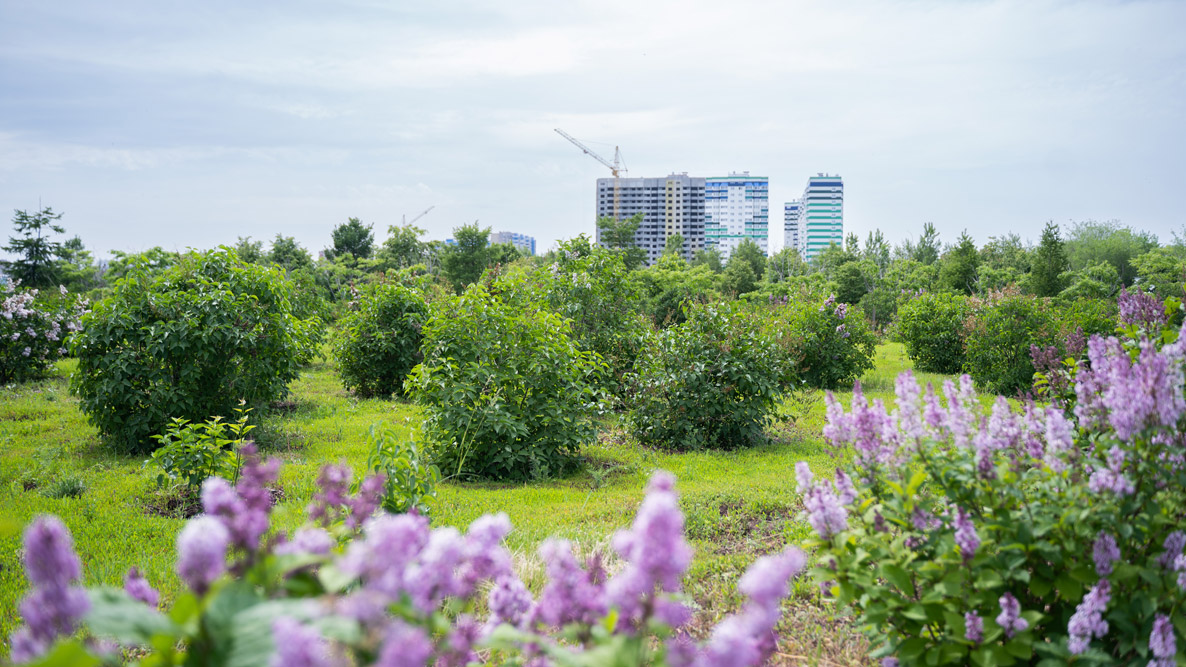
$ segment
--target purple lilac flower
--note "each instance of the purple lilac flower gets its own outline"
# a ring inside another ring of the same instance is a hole
[[[1130,291],[1125,287],[1118,296],[1119,319],[1123,324],[1135,325],[1143,329],[1148,333],[1159,332],[1166,321],[1164,306],[1161,300],[1152,295],[1136,290]]]
[[[942,525],[941,520],[920,506],[917,505],[911,516],[912,526],[917,530],[923,532],[934,530]]]
[[[1134,363],[1118,340],[1112,337],[1100,342],[1093,338],[1089,345],[1089,357],[1094,375],[1101,391],[1099,398],[1106,412],[1108,421],[1119,439],[1126,441],[1151,424],[1173,426],[1186,409],[1186,402],[1182,389],[1186,379],[1182,366],[1173,359],[1173,352],[1163,353],[1150,341],[1142,341],[1138,358]]]
[[[1048,407],[1046,411],[1045,429],[1046,449],[1044,461],[1055,472],[1064,472],[1067,467],[1064,460],[1067,453],[1071,451],[1074,445],[1072,431],[1073,426],[1061,411]]]
[[[328,555],[336,543],[333,537],[323,529],[314,527],[304,527],[297,530],[291,539],[278,545],[272,550],[275,555]]]
[[[1022,421],[1012,412],[1006,399],[999,395],[994,403],[987,425],[989,436],[994,441],[996,449],[1016,449],[1020,445],[1024,432]]]
[[[1180,588],[1186,591],[1186,555],[1178,555],[1174,561],[1173,568],[1178,574],[1177,583]]]
[[[331,663],[327,643],[316,629],[308,627],[289,617],[281,616],[274,621],[272,626],[275,651],[270,661],[271,667],[328,667]]]
[[[25,347],[22,352],[23,357],[29,357],[31,354],[31,348],[29,347]]]
[[[588,572],[581,568],[572,553],[570,544],[567,540],[549,539],[540,545],[539,552],[545,563],[548,580],[542,591],[535,610],[536,618],[546,624],[560,628],[572,622],[591,624],[603,617],[607,609],[604,588],[591,581]]]
[[[1098,536],[1093,545],[1093,558],[1097,573],[1101,577],[1105,577],[1111,574],[1113,570],[1113,563],[1120,559],[1121,554],[1115,539],[1112,535],[1101,531]]]
[[[965,612],[965,638],[969,641],[977,644],[981,642],[983,638],[983,620],[976,611]]]
[[[307,508],[307,513],[310,519],[328,526],[337,518],[342,508],[348,501],[351,472],[349,466],[328,464],[321,468],[317,480],[317,490]]]
[[[933,432],[938,433],[941,429],[945,428],[946,420],[946,413],[932,384],[928,383],[924,401],[925,405],[924,413],[924,417],[927,424]]]
[[[899,667],[899,659],[892,657],[882,658],[881,667]]]
[[[684,632],[678,632],[665,642],[665,664],[669,667],[695,667],[700,654],[699,646]]]
[[[31,590],[18,606],[25,624],[13,634],[10,644],[10,658],[17,663],[32,661],[46,653],[57,637],[73,633],[82,617],[91,607],[85,591],[75,585],[81,575],[81,565],[75,552],[69,531],[57,517],[45,516],[36,518],[25,532],[23,542],[25,567]]]
[[[1125,496],[1133,494],[1135,490],[1133,483],[1121,472],[1126,456],[1125,452],[1117,446],[1113,446],[1107,455],[1108,461],[1107,467],[1096,469],[1091,475],[1088,481],[1088,486],[1092,492],[1097,493],[1109,492],[1119,495]]]
[[[226,558],[230,535],[223,522],[213,516],[201,515],[189,521],[179,534],[177,540],[178,557],[176,567],[179,577],[196,593],[203,594],[208,588],[226,569]]]
[[[1017,599],[1010,593],[1005,593],[999,600],[1001,609],[1001,613],[997,616],[996,621],[1002,628],[1005,631],[1006,637],[1011,638],[1018,632],[1024,632],[1028,627],[1028,621],[1020,617],[1020,605]]]
[[[432,643],[422,628],[409,625],[399,620],[394,620],[387,630],[377,659],[374,667],[423,667],[427,665],[433,650]]]
[[[463,592],[460,588],[460,583],[456,575],[458,567],[463,563],[465,546],[464,539],[456,528],[444,527],[432,531],[417,561],[413,562],[406,570],[405,589],[414,605],[424,613],[430,613],[443,598],[456,595]]]
[[[692,550],[684,538],[684,520],[674,489],[674,478],[669,472],[659,471],[654,474],[631,529],[617,532],[613,539],[613,546],[626,562],[626,567],[606,584],[607,603],[618,608],[622,624],[629,626],[641,622],[647,601],[653,599],[656,591],[673,594],[680,590],[682,579],[692,559]],[[680,614],[677,610],[669,609],[670,614]]]
[[[506,513],[500,513],[492,515],[486,515],[474,521],[467,530],[462,547],[462,559],[456,576],[455,595],[468,598],[480,581],[496,579],[513,574],[511,555],[501,543],[512,527]]]
[[[743,667],[763,664],[775,650],[777,637],[773,631],[779,616],[779,607],[787,592],[789,580],[801,570],[806,561],[805,555],[793,547],[789,547],[781,554],[760,558],[749,568],[739,583],[739,589],[751,597],[741,612],[724,619],[714,630],[697,664],[706,667],[724,665]]]
[[[505,623],[519,627],[535,603],[525,585],[518,577],[508,574],[498,578],[490,589],[487,600],[490,614],[488,622],[488,630],[500,624]]]
[[[1149,648],[1155,659],[1149,663],[1150,667],[1172,667],[1176,664],[1175,655],[1177,650],[1173,627],[1168,616],[1164,614],[1158,614],[1155,618],[1149,640]]]
[[[1176,558],[1181,555],[1186,547],[1186,532],[1178,531],[1172,531],[1165,539],[1163,543],[1163,552],[1158,558],[1157,562],[1163,568],[1170,568],[1174,563]]]
[[[850,477],[841,469],[837,467],[835,475],[835,480],[834,484],[841,504],[846,506],[852,504],[858,496],[856,489]]]
[[[969,514],[957,507],[955,521],[955,542],[960,549],[964,562],[970,562],[974,556],[981,542]]]
[[[896,403],[895,415],[899,430],[906,439],[918,442],[925,434],[923,416],[919,406],[920,389],[911,371],[907,370],[897,376],[895,383]]]
[[[350,512],[346,519],[347,527],[353,529],[360,526],[375,513],[381,503],[386,483],[386,477],[382,474],[374,474],[363,479],[356,494],[348,502]]]
[[[813,484],[810,470],[806,462],[801,461],[796,464],[796,476],[800,483],[799,490],[803,497],[803,502],[808,514],[809,521],[821,539],[826,540],[847,528],[847,512],[841,500],[827,482]]]
[[[991,433],[986,426],[980,430],[974,437],[972,442],[974,451],[974,455],[979,475],[982,479],[989,480],[996,479],[995,464],[995,454],[1002,444],[993,438]]]
[[[407,591],[406,571],[429,541],[428,519],[417,515],[406,514],[402,515],[381,515],[365,522],[363,539],[357,539],[351,543],[338,565],[344,572],[361,577],[366,589],[380,594],[393,601]]]
[[[478,662],[478,657],[473,648],[482,637],[481,625],[470,614],[462,614],[455,621],[451,629],[446,636],[436,663],[437,667],[464,667],[468,664]]]
[[[1081,654],[1086,650],[1093,637],[1101,638],[1108,633],[1108,624],[1102,616],[1110,600],[1110,582],[1103,578],[1093,587],[1078,605],[1068,624],[1069,639],[1068,644],[1069,651],[1073,654]]]
[[[151,608],[157,608],[159,601],[159,592],[152,587],[136,567],[132,567],[125,576],[124,581],[124,590],[131,597],[144,603]]]
[[[248,442],[241,449],[245,461],[235,489],[243,504],[243,512],[229,519],[228,526],[235,544],[250,552],[258,550],[261,537],[268,530],[271,505],[271,494],[267,487],[278,479],[279,459],[270,459],[265,462],[260,459],[255,444]]]

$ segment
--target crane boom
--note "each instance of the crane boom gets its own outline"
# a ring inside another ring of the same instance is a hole
[[[592,157],[611,170],[614,180],[614,218],[615,222],[619,220],[620,182],[621,175],[627,172],[622,160],[619,147],[615,146],[614,159],[612,163],[569,134],[558,128],[554,128],[556,132],[583,151],[587,155]]]
[[[404,220],[403,225],[405,226],[415,222],[429,213],[435,206],[434,204],[427,209],[417,215],[409,222],[406,217],[406,213],[403,217]]]

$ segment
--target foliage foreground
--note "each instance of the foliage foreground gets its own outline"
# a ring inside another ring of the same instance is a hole
[[[738,583],[749,600],[740,612],[723,620],[700,646],[683,630],[692,615],[682,598],[681,582],[692,559],[670,473],[655,473],[632,527],[617,533],[612,544],[626,565],[611,577],[596,557],[582,566],[566,540],[548,540],[539,547],[549,580],[536,600],[511,568],[511,556],[501,542],[511,528],[505,513],[475,520],[465,535],[450,527],[429,530],[427,519],[417,514],[376,514],[379,484],[363,483],[357,495],[348,495],[348,480],[328,474],[308,513],[317,520],[286,536],[266,541],[271,507],[267,485],[277,479],[279,460],[262,462],[248,446],[248,460],[235,487],[215,476],[202,485],[203,514],[191,520],[177,537],[176,572],[190,590],[162,613],[159,594],[135,568],[128,572],[123,589],[78,587],[81,567],[68,531],[56,517],[39,517],[24,533],[25,565],[32,588],[20,605],[25,624],[13,635],[11,655],[16,663],[48,665],[96,665],[119,657],[121,649],[135,648],[142,664],[271,665],[464,665],[485,657],[517,664],[577,664],[762,665],[777,645],[774,631],[790,581],[803,567],[807,557],[794,547],[756,561]],[[92,636],[85,640],[69,638],[81,626]],[[484,601],[486,619],[477,615]]]

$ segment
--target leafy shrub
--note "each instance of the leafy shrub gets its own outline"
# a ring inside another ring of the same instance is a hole
[[[1085,337],[1096,335],[1110,335],[1115,331],[1118,321],[1117,299],[1080,299],[1056,304],[1056,323],[1061,333],[1068,334],[1080,330]],[[1161,304],[1158,300],[1156,309],[1162,311]]]
[[[972,300],[971,313],[966,321],[964,330],[965,356],[964,370],[981,386],[994,393],[1011,395],[1026,391],[1031,387],[1035,371],[1030,352],[1031,346],[1046,346],[1056,344],[1059,338],[1059,327],[1053,310],[1047,301],[1030,296],[1004,293],[982,300]]]
[[[642,442],[667,449],[694,450],[709,448],[731,449],[753,445],[763,440],[763,427],[779,395],[787,369],[775,343],[761,328],[759,320],[739,302],[693,305],[686,309],[686,322],[655,334],[648,343],[638,363],[638,371],[634,380],[630,420],[634,434]]]
[[[862,316],[849,317],[851,308],[846,304],[838,304],[830,297],[821,304],[817,302],[792,302],[776,306],[769,316],[784,322],[798,348],[787,352],[787,358],[797,360],[796,378],[811,388],[834,388],[854,381],[873,367],[877,339]]]
[[[965,360],[962,337],[965,320],[969,312],[968,300],[965,296],[943,292],[928,292],[919,295],[901,305],[898,311],[897,331],[915,368],[920,371],[950,374],[960,372]]]
[[[543,478],[559,474],[571,465],[581,444],[591,441],[596,432],[592,420],[599,398],[591,381],[603,366],[595,353],[583,351],[571,340],[569,321],[550,311],[538,310],[518,302],[506,303],[477,283],[462,294],[439,303],[424,328],[423,361],[408,378],[411,394],[428,409],[424,432],[432,446],[432,456],[445,474],[519,480]]]
[[[1164,340],[1179,339],[1159,351],[1155,342],[1094,338],[1089,345],[1089,364],[1078,367],[1072,422],[1058,409],[1029,406],[1020,414],[1001,396],[984,420],[969,377],[945,385],[946,409],[929,392],[924,402],[910,373],[899,376],[897,410],[893,416],[855,392],[850,414],[830,395],[826,435],[833,444],[854,447],[857,466],[831,483],[815,481],[804,463],[796,469],[809,519],[818,536],[809,545],[820,557],[814,574],[839,601],[854,608],[877,657],[893,655],[903,664],[951,665],[1074,664],[1101,665],[1181,665],[1186,628],[1180,609],[1186,600],[1186,536],[1180,516],[1186,504],[1186,466],[1182,454],[1185,339],[1171,330]]]
[[[15,663],[94,666],[119,661],[107,639],[133,650],[143,664],[260,665],[463,665],[485,660],[495,664],[617,665],[730,665],[756,667],[769,661],[777,647],[775,629],[792,579],[802,570],[806,557],[794,547],[756,560],[737,586],[747,599],[742,608],[721,621],[701,645],[688,634],[693,612],[683,602],[682,580],[693,560],[671,474],[656,472],[632,526],[613,539],[624,566],[610,578],[596,558],[582,566],[566,540],[550,539],[538,549],[549,579],[536,599],[512,569],[512,557],[503,541],[511,526],[505,514],[482,516],[463,534],[451,526],[430,530],[426,517],[409,515],[369,517],[376,510],[371,497],[342,495],[340,474],[328,469],[311,511],[321,524],[303,526],[287,540],[261,539],[269,526],[269,507],[254,501],[267,491],[259,481],[275,478],[276,468],[249,463],[237,487],[216,486],[204,501],[206,513],[189,521],[179,534],[176,571],[187,589],[162,613],[159,592],[133,567],[122,588],[80,588],[81,564],[66,528],[57,517],[38,517],[24,533],[24,561],[33,588],[20,607],[27,618],[9,642]],[[72,638],[79,628],[89,639]],[[329,521],[346,513],[346,523]]]
[[[86,485],[80,478],[71,476],[57,480],[44,489],[42,493],[47,497],[56,499],[69,498],[78,498],[85,494],[86,489]]]
[[[43,377],[57,358],[67,355],[69,334],[79,328],[79,319],[85,311],[87,301],[69,295],[64,287],[51,293],[20,288],[12,280],[4,284],[4,298],[0,305],[0,384],[25,381]]]
[[[312,358],[321,333],[317,318],[297,319],[289,306],[293,289],[278,270],[244,263],[233,250],[223,248],[207,252],[187,254],[177,265],[153,277],[137,267],[117,285],[111,297],[98,304],[83,319],[83,330],[73,340],[72,349],[80,360],[71,388],[81,399],[81,409],[113,449],[125,453],[143,453],[155,448],[149,436],[162,433],[172,417],[202,421],[211,415],[230,414],[240,399],[253,406],[285,396],[288,383],[299,375],[299,365]]]
[[[396,282],[385,282],[364,287],[352,302],[353,310],[341,321],[341,333],[334,346],[334,354],[339,364],[342,381],[346,388],[363,397],[402,395],[405,380],[412,369],[420,360],[421,328],[427,318],[428,308],[424,298],[414,290]]]
[[[246,410],[236,409],[240,416],[236,422],[223,422],[221,416],[216,416],[203,423],[191,423],[181,418],[174,418],[163,434],[151,436],[158,442],[158,447],[151,455],[150,461],[160,469],[157,479],[158,486],[162,486],[167,482],[183,482],[190,491],[197,490],[207,478],[216,476],[232,481],[237,480],[242,462],[241,449],[246,434],[256,427],[247,423]]]
[[[436,498],[436,485],[440,480],[440,473],[436,466],[428,465],[414,441],[401,442],[395,431],[380,424],[370,428],[368,439],[371,449],[367,462],[367,470],[384,480],[380,503],[381,509],[393,515],[414,511],[420,515],[427,516],[431,509],[430,503]],[[353,489],[358,492],[363,481]]]

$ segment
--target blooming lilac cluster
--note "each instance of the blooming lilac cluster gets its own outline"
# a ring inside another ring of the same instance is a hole
[[[19,281],[10,281],[4,286],[5,296],[0,302],[0,382],[21,381],[42,375],[53,361],[67,352],[62,342],[67,333],[79,330],[79,319],[86,309],[86,300],[58,298],[39,299],[39,290],[18,290]],[[65,289],[61,288],[61,297],[67,296]]]
[[[151,608],[156,609],[159,603],[159,592],[152,587],[136,567],[132,567],[125,576],[124,581],[124,590],[132,598],[142,602]]]
[[[375,512],[379,505],[386,480],[382,474],[371,475],[363,479],[356,494],[351,497],[350,490],[352,473],[349,467],[344,465],[324,465],[318,477],[318,490],[307,509],[310,519],[328,527],[337,521],[343,521],[348,528],[356,529]]]
[[[90,606],[86,591],[76,585],[81,575],[81,564],[73,549],[72,538],[63,523],[55,517],[45,516],[36,519],[25,532],[23,544],[26,573],[32,589],[20,604],[20,612],[26,624],[13,633],[10,644],[10,656],[15,663],[31,661],[45,654],[57,637],[71,635]]]
[[[1012,638],[1016,633],[1025,631],[1028,627],[1028,621],[1020,616],[1021,611],[1019,601],[1010,593],[1005,593],[999,600],[1001,611],[995,620],[1004,631],[1007,638]]]
[[[1123,474],[1123,467],[1126,457],[1125,452],[1117,446],[1113,446],[1109,451],[1107,457],[1107,465],[1094,470],[1091,474],[1088,484],[1092,492],[1099,493],[1108,492],[1122,496],[1133,495],[1136,486]]]
[[[968,641],[979,644],[983,639],[983,620],[977,612],[973,611],[965,612],[964,618],[965,620],[965,637]]]
[[[1077,607],[1068,624],[1069,641],[1068,646],[1070,652],[1077,655],[1085,652],[1093,637],[1101,638],[1107,634],[1109,627],[1107,621],[1103,620],[1102,615],[1110,601],[1111,587],[1109,580],[1103,579],[1096,584],[1083,599]]]
[[[980,545],[981,541],[969,514],[961,508],[956,508],[954,525],[955,529],[954,536],[955,541],[965,562],[970,562],[974,557]]]
[[[1131,291],[1126,288],[1121,290],[1117,300],[1120,323],[1136,326],[1147,332],[1160,332],[1166,321],[1165,309],[1162,301],[1153,295],[1136,290]]]
[[[1164,614],[1158,614],[1154,621],[1149,640],[1149,648],[1155,659],[1148,663],[1148,667],[1172,667],[1176,664],[1175,655],[1177,650],[1173,627],[1168,616]]]
[[[1101,577],[1109,576],[1113,570],[1113,563],[1119,560],[1121,556],[1116,540],[1112,535],[1101,531],[1093,544],[1093,558],[1097,574]]]
[[[1141,340],[1136,361],[1132,360],[1119,339],[1094,337],[1088,343],[1089,368],[1081,368],[1077,376],[1075,412],[1083,429],[1102,425],[1105,420],[1120,440],[1127,441],[1149,426],[1173,427],[1186,410],[1183,388],[1186,383],[1186,372],[1183,368],[1186,340],[1179,339],[1179,343],[1159,350],[1151,340]]]
[[[219,477],[210,477],[203,483],[201,496],[204,511],[207,515],[218,518],[227,530],[233,544],[251,555],[259,550],[261,537],[268,531],[271,497],[268,485],[275,483],[279,469],[279,460],[271,459],[266,462],[261,461],[254,443],[249,442],[242,447],[241,452],[244,458],[244,464],[236,485],[232,488],[226,480]]]
[[[830,485],[825,481],[813,483],[813,474],[806,462],[801,461],[796,464],[796,475],[798,486],[810,523],[821,539],[827,540],[847,528],[848,514],[846,506],[851,504],[856,497],[856,490],[850,478],[842,471],[838,470],[835,481]]]

